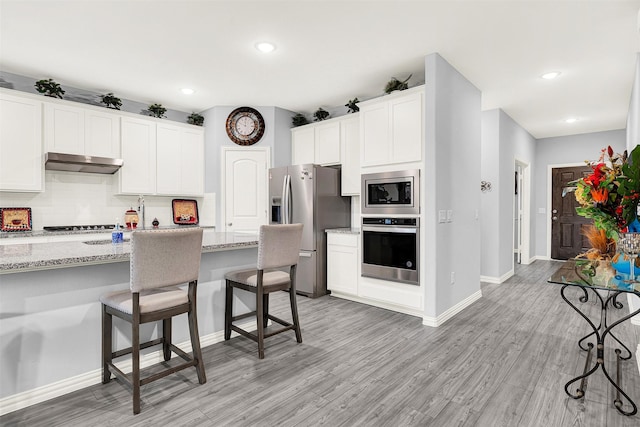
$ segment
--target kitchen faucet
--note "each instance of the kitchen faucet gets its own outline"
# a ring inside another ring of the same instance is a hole
[[[143,230],[145,227],[145,213],[144,198],[141,194],[138,198],[138,210]]]

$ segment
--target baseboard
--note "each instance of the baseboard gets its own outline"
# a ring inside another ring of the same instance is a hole
[[[102,382],[102,369],[98,369],[66,379],[0,399],[0,416],[76,391]],[[163,361],[162,351],[158,350],[141,356],[140,361],[141,369]],[[219,342],[224,341],[224,330],[200,337],[201,346],[205,347]],[[129,359],[116,363],[117,367],[126,373],[131,372],[132,366],[132,360]],[[250,330],[255,328],[255,320],[235,324],[241,328]],[[175,345],[187,353],[192,351],[190,340]],[[232,337],[238,335],[233,331]]]
[[[546,261],[550,261],[551,259],[550,257],[542,255],[537,255],[531,258],[531,262],[533,262],[537,260]]]
[[[507,280],[514,275],[514,271],[513,269],[499,277],[489,276],[480,276],[480,280],[483,282],[498,284],[500,284]]]
[[[482,297],[481,289],[477,291],[459,303],[450,308],[443,313],[436,317],[423,316],[423,325],[434,327],[438,327],[445,323],[445,322]]]
[[[332,290],[331,292],[331,296],[352,301],[355,302],[377,307],[413,316],[423,318],[423,311],[414,309],[407,307],[390,303],[386,303],[381,301],[361,297],[350,294],[342,293],[338,291]]]

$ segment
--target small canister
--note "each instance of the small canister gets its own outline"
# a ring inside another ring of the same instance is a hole
[[[126,211],[124,219],[126,227],[130,229],[134,229],[137,227],[138,221],[138,215],[136,211],[132,208]]]

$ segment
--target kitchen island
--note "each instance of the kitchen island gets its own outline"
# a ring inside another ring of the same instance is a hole
[[[100,294],[129,288],[129,243],[115,244],[99,240],[86,242],[29,243],[0,246],[0,379],[0,414],[5,413],[100,382],[101,362],[101,315]],[[230,270],[255,267],[257,252],[257,236],[250,234],[206,232],[204,236],[198,292],[198,318],[201,343],[205,346],[222,340],[224,327],[224,274]],[[186,315],[174,319],[173,342],[190,352]],[[122,348],[130,345],[130,324],[114,319],[114,347]],[[236,310],[252,310],[255,304],[250,294],[235,297]],[[157,337],[158,326],[152,323],[141,326],[141,338]],[[142,365],[159,359],[155,347],[142,358]],[[131,363],[123,360],[122,369],[128,372]]]

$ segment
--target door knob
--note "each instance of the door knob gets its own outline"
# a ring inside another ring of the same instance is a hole
[[[230,226],[234,225],[230,222],[226,225]]]
[[[558,213],[557,209],[553,209],[552,212],[554,214]]]
[[[559,218],[557,216],[553,216],[552,219],[553,220],[555,221]]]

